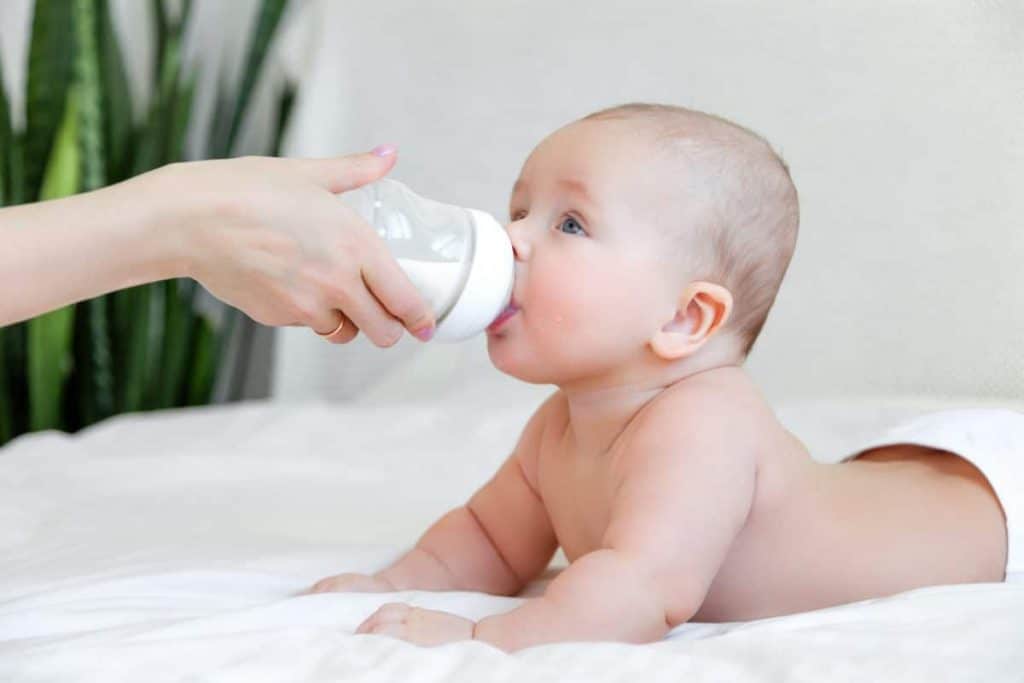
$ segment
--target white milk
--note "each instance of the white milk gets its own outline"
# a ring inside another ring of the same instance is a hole
[[[435,315],[439,315],[445,312],[457,296],[464,264],[460,262],[432,261],[398,258],[397,261],[413,283],[428,302]]]

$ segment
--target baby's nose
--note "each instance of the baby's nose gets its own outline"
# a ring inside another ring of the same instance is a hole
[[[514,221],[508,225],[508,232],[516,261],[523,261],[529,258],[530,249],[529,244],[525,236],[526,232],[519,221]]]

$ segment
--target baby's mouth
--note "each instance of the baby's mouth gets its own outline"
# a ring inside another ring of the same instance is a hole
[[[509,304],[495,319],[487,328],[487,332],[491,333],[495,332],[503,326],[505,322],[521,310],[513,298]]]

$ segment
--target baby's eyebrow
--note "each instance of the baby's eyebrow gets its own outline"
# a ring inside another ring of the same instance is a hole
[[[578,179],[568,178],[558,180],[558,184],[572,192],[579,195],[590,204],[594,204],[593,199],[584,183]]]
[[[582,198],[584,202],[592,206],[597,206],[585,183],[580,180],[573,178],[563,178],[556,181],[557,185]],[[515,197],[520,191],[526,191],[527,187],[526,181],[520,178],[514,184],[512,190],[511,197]]]

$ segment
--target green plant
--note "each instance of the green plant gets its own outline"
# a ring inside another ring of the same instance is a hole
[[[23,130],[13,130],[8,97],[0,84],[0,206],[60,197],[97,188],[184,158],[185,135],[190,125],[198,70],[183,63],[183,39],[191,14],[191,0],[184,0],[179,15],[173,18],[163,0],[151,0],[155,54],[154,91],[142,122],[135,124],[125,65],[107,0],[36,0],[30,41],[26,93],[26,124]],[[73,431],[120,412],[209,403],[217,374],[224,371],[225,343],[240,316],[233,309],[220,323],[198,309],[199,285],[190,280],[170,280],[125,290],[57,310],[28,321],[0,329],[0,445],[22,432],[53,428]],[[214,158],[232,155],[270,46],[288,0],[262,0],[249,42],[242,77],[232,93],[220,92],[202,157]],[[288,89],[281,95],[276,132],[267,152],[277,155],[294,93]]]

